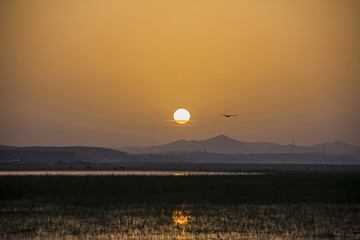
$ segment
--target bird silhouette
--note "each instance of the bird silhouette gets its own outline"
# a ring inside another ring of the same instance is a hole
[[[223,116],[227,118],[235,116],[238,116],[235,114],[220,114]]]

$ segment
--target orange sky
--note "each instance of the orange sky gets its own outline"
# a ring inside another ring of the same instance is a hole
[[[340,139],[360,146],[360,0],[244,1],[240,0],[154,1],[142,0],[114,1],[66,0],[40,1],[12,0],[0,2],[0,144],[23,146],[28,145],[85,145],[115,147],[127,145],[154,145],[180,139],[203,139],[221,134],[245,141],[271,141],[279,143],[290,143],[293,137],[296,143],[305,145]],[[171,122],[173,112],[182,106],[191,112],[191,123],[181,126]],[[225,119],[219,113],[235,113],[237,117]]]

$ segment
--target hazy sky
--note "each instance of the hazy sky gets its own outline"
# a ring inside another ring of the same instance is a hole
[[[294,137],[295,143],[308,145],[325,141],[343,140],[360,146],[360,0],[309,0],[287,1],[203,0],[165,1],[133,0],[124,1],[56,0],[2,0],[0,6],[0,144],[23,146],[28,145],[84,145],[114,147],[129,145],[154,145],[180,139],[203,139],[222,134],[244,141],[270,141],[289,144]],[[181,126],[172,121],[173,112],[182,106],[191,112],[191,122]],[[220,113],[238,114],[233,118],[223,118]]]

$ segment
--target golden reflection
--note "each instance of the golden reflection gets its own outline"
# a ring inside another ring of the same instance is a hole
[[[177,210],[173,211],[173,215],[172,217],[174,225],[177,229],[181,230],[184,235],[185,231],[185,230],[190,223],[192,218],[190,214],[190,210],[189,210],[183,205]]]
[[[186,176],[189,174],[185,172],[179,172],[177,173],[173,173],[174,176]]]

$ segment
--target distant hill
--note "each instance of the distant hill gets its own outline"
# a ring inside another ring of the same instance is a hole
[[[53,164],[64,161],[70,162],[76,160],[76,156],[73,152],[59,151],[41,151],[21,149],[9,149],[7,150],[0,150],[0,163],[5,164],[17,165],[30,164]]]
[[[9,162],[14,164],[27,163],[37,163],[50,164],[72,162],[81,162],[104,163],[127,162],[131,161],[135,161],[137,157],[127,153],[121,151],[110,149],[94,147],[25,147],[20,147],[0,146],[0,162],[4,163]]]
[[[326,155],[307,153],[298,153],[294,154],[290,153],[274,153],[252,154],[227,154],[221,153],[199,152],[177,152],[179,153],[155,154],[146,154],[138,156],[144,161],[150,163],[162,162],[165,163],[210,163],[255,164],[310,164],[343,165],[358,165],[360,161],[349,155]]]
[[[358,165],[360,162],[360,147],[355,146],[339,141],[331,143],[319,144],[311,146],[294,146],[295,153],[292,153],[292,145],[284,145],[268,142],[243,142],[221,135],[216,137],[201,141],[192,141],[180,140],[168,144],[150,147],[125,147],[118,150],[104,148],[94,147],[73,146],[67,147],[52,147],[36,146],[24,147],[0,146],[0,166],[15,165],[53,165],[70,166],[111,165],[115,166],[124,163],[223,163],[260,164],[329,164]],[[324,146],[325,154],[321,154]]]
[[[323,145],[323,144],[317,144],[309,147],[314,150],[312,151],[315,152],[322,152],[323,146],[325,151],[325,153],[336,154],[348,154],[354,156],[355,158],[360,160],[360,147],[358,146],[351,145],[342,141],[334,141],[336,142],[328,143],[324,143],[324,146]]]
[[[105,148],[95,147],[72,146],[70,147],[40,147],[34,146],[36,147],[27,147],[21,148],[26,150],[49,151],[58,151],[71,152],[75,154],[78,160],[82,161],[99,162],[109,162],[128,161],[132,161],[136,159],[136,157],[128,153],[117,150]]]
[[[292,144],[284,145],[268,142],[244,142],[233,139],[224,135],[220,135],[206,140],[198,141],[194,140],[190,141],[185,140],[181,140],[162,145],[147,147],[126,147],[118,148],[122,151],[133,154],[158,153],[184,152],[201,151],[206,151],[214,153],[223,153],[232,154],[239,153],[244,154],[267,153],[292,153]],[[360,147],[351,145],[341,141],[337,141],[332,143],[325,143],[325,154],[350,155],[360,160]],[[295,153],[307,153],[322,154],[323,148],[323,144],[318,144],[311,146],[303,146],[295,145],[294,148]]]
[[[0,145],[0,150],[8,150],[13,149],[16,147],[4,145]]]

